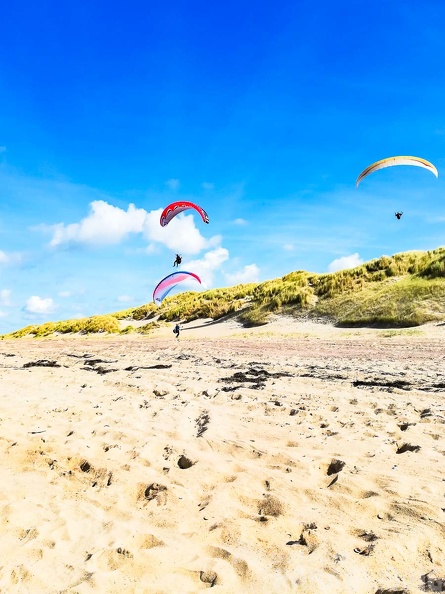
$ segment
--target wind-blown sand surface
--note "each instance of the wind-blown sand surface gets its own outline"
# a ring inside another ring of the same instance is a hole
[[[226,593],[355,593],[445,591],[445,425],[444,326],[431,325],[413,331],[343,330],[320,324],[283,320],[248,331],[231,322],[210,325],[203,321],[185,326],[179,342],[167,327],[154,336],[61,337],[0,342],[0,591],[7,593],[195,593],[209,588]]]

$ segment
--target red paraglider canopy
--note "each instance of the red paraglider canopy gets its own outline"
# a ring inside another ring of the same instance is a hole
[[[186,210],[190,209],[194,209],[201,215],[203,222],[209,224],[209,218],[206,212],[199,206],[191,202],[185,201],[178,201],[170,204],[166,207],[162,213],[160,218],[160,222],[161,226],[165,226],[178,214]]]

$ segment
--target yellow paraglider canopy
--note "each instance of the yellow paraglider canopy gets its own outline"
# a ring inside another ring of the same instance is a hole
[[[438,172],[435,166],[430,162],[422,158],[413,156],[393,156],[395,157],[390,157],[377,161],[369,166],[361,172],[356,181],[356,187],[358,187],[361,181],[370,174],[384,168],[397,165],[408,165],[422,167],[432,172],[438,178]]]

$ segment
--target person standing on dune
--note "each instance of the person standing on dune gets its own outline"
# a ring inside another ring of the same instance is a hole
[[[180,329],[180,325],[178,324],[176,324],[175,328],[174,326],[173,332],[176,336],[177,339],[179,339]]]

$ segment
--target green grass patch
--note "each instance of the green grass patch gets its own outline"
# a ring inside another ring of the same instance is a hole
[[[365,285],[359,292],[344,292],[329,299],[319,300],[314,309],[315,313],[332,317],[339,326],[366,326],[364,325],[407,327],[417,326],[428,322],[442,320],[445,316],[444,300],[445,296],[445,283],[440,279],[427,280],[421,277],[408,275],[397,281],[392,283],[385,282],[371,285]]]
[[[27,327],[12,333],[2,336],[2,338],[21,338],[25,336],[44,337],[58,333],[62,334],[75,333],[89,334],[96,333],[120,333],[120,325],[117,319],[111,315],[98,315],[93,317],[79,319],[56,322],[50,322],[40,325],[27,326]]]
[[[380,336],[387,338],[399,337],[412,336],[422,336],[424,333],[420,329],[414,328],[410,328],[408,329],[394,329],[381,331]]]
[[[163,326],[169,325],[163,322],[158,322],[154,321],[146,324],[142,326],[135,328],[135,332],[141,334],[145,335],[153,333],[155,330]]]
[[[324,317],[341,326],[390,326],[399,328],[417,326],[428,322],[445,320],[445,247],[426,252],[412,251],[379,258],[363,264],[355,268],[327,274],[317,274],[299,270],[279,278],[259,283],[252,283],[200,292],[189,291],[166,298],[159,307],[151,303],[105,315],[75,320],[32,325],[4,336],[18,338],[25,336],[45,337],[55,333],[93,333],[102,332],[127,334],[131,332],[150,333],[156,329],[156,323],[179,321],[187,322],[202,318],[217,320],[232,316],[246,326],[260,326],[268,323],[271,313],[319,318]],[[119,320],[135,321],[152,320],[146,325],[136,328],[131,325],[121,331]]]

